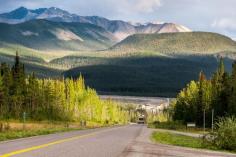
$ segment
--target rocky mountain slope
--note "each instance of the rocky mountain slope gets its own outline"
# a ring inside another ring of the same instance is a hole
[[[27,22],[13,25],[0,23],[0,42],[5,43],[19,45],[38,50],[68,50],[72,51],[87,50],[97,50],[106,49],[115,43],[117,40],[112,33],[109,32],[102,28],[92,24],[86,23],[74,23],[54,22],[43,20],[32,20]]]
[[[8,13],[0,14],[0,22],[4,23],[13,24],[22,23],[30,20],[41,19],[45,19],[50,21],[59,22],[66,22],[70,23],[71,22],[88,23],[93,24],[97,26],[99,26],[110,32],[120,41],[124,39],[130,35],[138,33],[162,33],[183,32],[190,32],[191,30],[181,25],[170,23],[157,24],[155,23],[148,23],[136,25],[129,22],[127,22],[119,20],[110,20],[102,17],[94,16],[81,16],[74,14],[72,14],[68,12],[58,8],[53,7],[49,8],[40,8],[35,10],[31,10],[23,7],[21,7]]]

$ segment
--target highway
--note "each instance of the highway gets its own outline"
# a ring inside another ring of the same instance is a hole
[[[227,157],[236,156],[236,155],[228,153],[223,153],[201,150],[192,149],[152,143],[149,138],[153,130],[148,128],[144,125],[138,125],[134,124],[134,125],[111,127],[113,128],[103,128],[87,130],[76,131],[40,136],[9,141],[4,142],[0,142],[0,157],[160,157],[191,157],[206,157],[213,156],[220,157],[224,156]]]

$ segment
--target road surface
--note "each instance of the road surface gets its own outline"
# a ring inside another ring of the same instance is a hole
[[[209,151],[197,150],[172,146],[157,144],[153,144],[149,139],[150,135],[153,130],[149,129],[144,125],[130,125],[128,126],[108,128],[93,129],[89,130],[75,131],[35,137],[16,140],[9,141],[0,143],[0,157],[159,157],[157,156],[166,157],[177,157],[184,156],[188,157],[213,156],[220,157],[225,156],[232,157],[236,155],[228,153],[221,153]]]

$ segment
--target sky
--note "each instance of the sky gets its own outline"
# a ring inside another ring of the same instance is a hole
[[[205,31],[221,33],[230,37],[236,39],[236,0],[0,0],[0,13],[7,12],[22,6],[32,9],[43,7],[57,7],[79,15],[86,16],[94,15],[116,20],[123,20],[133,22],[171,22],[184,25],[191,29],[195,31]]]

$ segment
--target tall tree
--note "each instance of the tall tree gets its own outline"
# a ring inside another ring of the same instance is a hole
[[[232,70],[231,81],[231,95],[229,101],[228,110],[229,114],[234,115],[236,116],[236,61],[235,61],[232,66]]]
[[[4,118],[2,117],[1,116],[3,116],[4,110],[3,112],[4,108],[4,104],[5,106],[4,102],[3,98],[4,98],[3,88],[3,84],[2,75],[0,74],[0,118]]]
[[[197,125],[200,125],[198,126],[202,125],[203,119],[203,111],[207,109],[205,107],[204,104],[204,91],[205,87],[204,87],[206,79],[206,78],[203,72],[201,71],[199,75],[199,83],[198,98],[197,109],[196,113],[197,111],[196,121]]]

